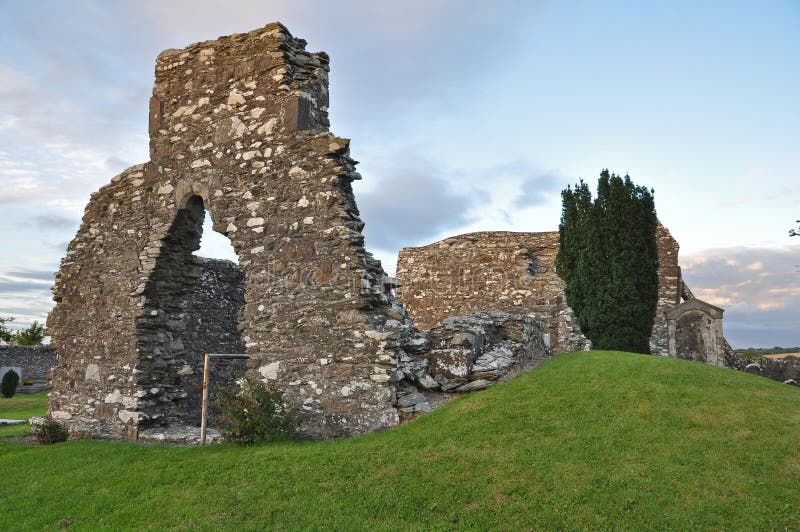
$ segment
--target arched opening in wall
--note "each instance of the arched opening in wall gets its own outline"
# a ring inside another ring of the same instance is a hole
[[[139,410],[147,416],[141,426],[200,425],[203,361],[205,353],[245,353],[239,326],[239,316],[244,303],[244,278],[236,260],[236,255],[227,238],[214,232],[201,197],[193,195],[178,212],[166,235],[161,241],[160,253],[145,286],[145,306],[142,318],[137,322],[139,370],[137,383],[140,390]],[[220,361],[213,369],[212,379],[216,389],[232,386],[245,370],[243,361]]]

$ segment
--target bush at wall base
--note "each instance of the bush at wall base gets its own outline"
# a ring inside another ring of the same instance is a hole
[[[3,397],[8,398],[13,397],[16,392],[17,387],[19,383],[19,376],[14,370],[10,370],[5,373],[3,377],[2,382],[0,382],[0,393]]]
[[[236,445],[249,445],[258,443],[291,440],[295,431],[295,412],[285,407],[282,393],[270,385],[266,384],[252,375],[248,375],[243,378],[242,390],[238,392],[222,391],[218,402],[223,414],[216,422],[222,429],[224,441]]]
[[[47,415],[38,423],[32,428],[32,433],[40,444],[51,444],[66,441],[69,435],[68,429],[49,415]]]

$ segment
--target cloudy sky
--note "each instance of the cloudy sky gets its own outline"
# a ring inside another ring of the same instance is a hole
[[[800,4],[796,0],[669,2],[405,0],[401,2],[352,1],[184,0],[78,1],[0,0],[0,316],[16,316],[20,325],[45,316],[50,307],[49,286],[68,241],[73,237],[90,194],[127,166],[148,160],[147,112],[156,55],[162,50],[282,21],[312,49],[331,54],[331,120],[334,133],[352,139],[351,150],[365,179],[355,187],[369,248],[393,271],[398,248],[428,243],[453,234],[481,230],[543,231],[556,229],[560,212],[559,190],[583,177],[591,182],[606,167],[654,189],[659,217],[681,244],[683,274],[698,297],[726,308],[725,333],[734,346],[800,346],[800,239],[787,236],[800,211]],[[206,255],[226,256],[228,244],[207,230],[203,250]]]

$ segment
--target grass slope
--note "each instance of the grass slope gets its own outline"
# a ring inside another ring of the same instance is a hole
[[[691,362],[615,352],[559,354],[539,368],[512,381],[455,401],[398,429],[344,441],[272,445],[249,448],[175,448],[89,440],[38,448],[0,440],[0,529],[52,528],[68,523],[78,529],[117,528],[225,529],[480,528],[708,528],[753,529],[800,528],[800,390],[766,379]]]

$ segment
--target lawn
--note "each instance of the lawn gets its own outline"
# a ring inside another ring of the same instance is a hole
[[[631,354],[600,351],[559,355],[533,371],[485,391],[466,396],[397,429],[343,441],[268,445],[246,448],[218,446],[186,448],[82,440],[38,448],[0,438],[0,467],[6,480],[0,484],[0,530],[56,528],[68,524],[77,529],[448,529],[452,528],[685,529],[800,529],[800,389],[766,379],[692,362]]]
[[[45,414],[47,409],[47,393],[31,394],[21,394],[17,393],[11,398],[7,398],[0,396],[0,418],[9,419],[28,419],[34,416],[40,416]],[[0,439],[11,437],[18,437],[26,435],[30,429],[26,423],[25,425],[0,426]]]

